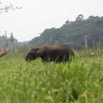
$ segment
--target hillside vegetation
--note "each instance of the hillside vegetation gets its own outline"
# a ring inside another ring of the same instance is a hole
[[[48,44],[59,44],[61,43],[69,45],[74,48],[77,49],[83,49],[85,46],[85,39],[87,40],[87,44],[88,48],[102,48],[103,44],[103,17],[97,17],[99,16],[93,17],[95,16],[90,16],[89,18],[85,19],[84,20],[83,15],[79,15],[76,19],[75,21],[71,21],[67,20],[63,26],[59,28],[52,28],[44,30],[44,31],[40,36],[33,39],[29,42],[29,46],[32,47],[39,45]],[[86,39],[85,37],[86,35]]]
[[[18,49],[18,47],[25,45],[26,45],[31,48],[39,45],[52,44],[66,44],[75,49],[84,49],[86,46],[86,44],[88,48],[102,48],[103,46],[103,17],[94,16],[90,16],[86,19],[83,18],[85,17],[81,14],[79,15],[78,16],[75,21],[71,21],[67,20],[60,28],[57,28],[53,27],[55,28],[46,29],[42,32],[40,36],[36,37],[34,37],[31,41],[25,42],[26,41],[22,42],[18,42],[18,40],[14,38],[13,42],[11,42],[11,38],[9,37],[10,38],[3,36],[5,35],[0,36],[0,50],[2,50],[6,45],[6,43],[8,43],[8,47],[11,48]],[[15,38],[15,33],[14,36]]]

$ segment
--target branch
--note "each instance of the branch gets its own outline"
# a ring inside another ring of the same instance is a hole
[[[5,55],[9,52],[9,49],[5,49],[7,50],[0,51],[0,57],[4,56]]]
[[[22,7],[15,7],[11,4],[7,5],[3,6],[5,7],[0,7],[0,13],[4,12],[8,12],[10,10],[22,9]],[[2,3],[3,2],[0,2],[0,6]]]

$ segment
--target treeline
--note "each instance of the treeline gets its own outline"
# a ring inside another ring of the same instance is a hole
[[[103,17],[94,16],[90,16],[86,19],[83,18],[85,17],[81,14],[77,16],[75,21],[71,21],[67,20],[60,28],[54,28],[46,29],[42,32],[40,36],[34,38],[30,41],[26,42],[21,42],[21,43],[16,39],[14,37],[12,42],[11,37],[6,37],[5,35],[1,36],[0,37],[0,50],[1,50],[8,46],[9,48],[14,49],[19,49],[21,50],[23,48],[31,48],[40,45],[46,45],[51,44],[49,45],[56,44],[66,44],[70,46],[75,49],[83,49],[87,47],[88,48],[102,48],[103,46]]]
[[[0,50],[3,50],[5,48],[9,48],[14,49],[18,47],[19,45],[18,40],[17,42],[17,38],[16,40],[14,37],[12,41],[11,37],[8,37],[4,35],[0,36]]]
[[[69,45],[75,49],[81,49],[85,48],[86,45],[89,48],[102,48],[103,46],[103,17],[94,16],[90,16],[86,19],[83,18],[85,17],[81,14],[79,15],[78,16],[75,21],[71,21],[67,20],[63,26],[59,28],[53,28],[44,30],[44,32],[38,37],[33,38],[29,43],[28,43],[30,47],[39,46],[37,45],[55,44],[61,44],[61,43]]]

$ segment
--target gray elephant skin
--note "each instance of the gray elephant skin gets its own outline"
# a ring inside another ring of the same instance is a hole
[[[32,48],[27,55],[25,59],[27,60],[25,61],[28,61],[35,60],[35,59],[40,57],[43,61],[49,62],[50,61],[61,62],[65,62],[69,60],[71,56],[74,56],[74,52],[73,51],[69,46],[62,44],[60,45],[45,45]]]

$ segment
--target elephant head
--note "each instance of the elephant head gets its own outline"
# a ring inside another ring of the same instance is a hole
[[[26,57],[26,61],[30,61],[36,59],[36,50],[37,52],[36,48],[35,48],[31,49],[31,50],[27,55]]]
[[[28,53],[26,57],[26,61],[28,61],[28,62],[32,60],[34,60],[39,57],[41,57],[43,60],[42,56],[43,57],[44,54],[43,49],[39,48],[35,48],[31,49],[29,53]]]

